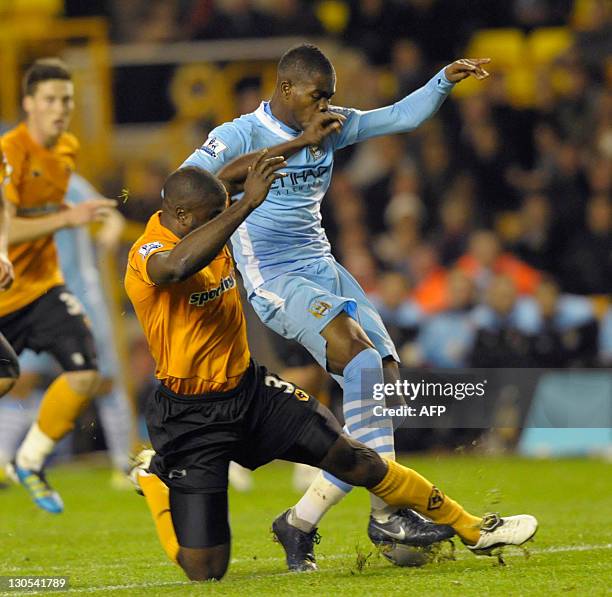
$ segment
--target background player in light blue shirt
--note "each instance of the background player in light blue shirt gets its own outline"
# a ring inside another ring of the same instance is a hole
[[[316,47],[305,43],[290,50],[279,61],[276,86],[270,102],[264,101],[256,111],[215,128],[204,143],[182,165],[197,166],[218,174],[226,182],[240,183],[253,156],[249,155],[228,164],[242,155],[268,147],[270,155],[283,155],[288,160],[284,178],[276,181],[263,205],[253,212],[231,237],[234,255],[246,286],[248,298],[261,320],[277,333],[301,343],[344,386],[343,411],[349,434],[389,458],[394,458],[392,422],[383,420],[375,426],[365,421],[361,390],[361,370],[376,370],[380,382],[383,378],[383,365],[392,375],[398,375],[398,354],[377,312],[353,277],[333,258],[321,221],[320,204],[330,184],[335,150],[376,136],[413,130],[437,111],[455,83],[471,75],[484,79],[488,75],[481,66],[489,60],[460,60],[443,69],[421,88],[391,106],[366,112],[329,106],[336,87],[335,71],[329,59]],[[326,474],[318,477],[297,505],[275,521],[276,535],[286,549],[290,569],[311,569],[315,567],[312,551],[315,528],[324,513],[350,490],[349,486]],[[425,522],[408,511],[397,512],[373,495],[369,534],[374,542],[400,541],[426,545],[447,537],[446,530]],[[291,543],[301,545],[297,550],[287,546]],[[304,535],[294,542],[296,532]]]

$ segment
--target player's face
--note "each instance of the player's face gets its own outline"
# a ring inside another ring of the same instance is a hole
[[[329,103],[336,90],[336,83],[335,74],[333,75],[319,73],[313,75],[307,79],[302,80],[292,85],[291,93],[288,99],[289,103],[289,107],[293,117],[294,123],[300,130],[304,130],[311,120],[316,112],[326,112],[329,108]]]
[[[33,94],[24,97],[24,108],[27,114],[28,124],[32,129],[36,131],[39,137],[45,140],[51,140],[56,138],[68,129],[74,108],[74,90],[72,81],[58,80],[45,81],[38,84]]]
[[[224,211],[228,204],[228,199],[226,194],[224,197],[214,198],[209,198],[196,208],[191,210],[189,214],[190,218],[189,225],[190,231],[194,230],[199,227],[205,224],[219,215]]]

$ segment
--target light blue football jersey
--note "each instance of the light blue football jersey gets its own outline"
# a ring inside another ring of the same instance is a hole
[[[329,108],[346,116],[346,120],[341,131],[326,138],[320,146],[304,148],[288,159],[284,178],[275,181],[265,202],[252,213],[233,235],[231,239],[234,255],[249,294],[264,283],[288,271],[293,271],[330,254],[330,246],[321,222],[320,204],[331,182],[335,151],[360,141],[387,134],[407,132],[416,128],[435,113],[454,86],[446,79],[443,69],[425,85],[405,98],[390,106],[370,111],[336,107]],[[212,131],[204,144],[189,157],[182,166],[195,166],[216,173],[227,163],[243,154],[276,145],[293,139],[300,134],[275,118],[270,109],[269,103],[264,101],[256,111],[219,126]]]
[[[94,242],[87,227],[61,228],[54,236],[61,268],[67,287],[83,305],[86,314],[90,320],[98,354],[99,367],[102,374],[107,377],[113,377],[117,374],[118,366],[114,341],[111,328],[111,316],[106,301],[98,267]],[[91,198],[102,198],[99,192],[82,177],[77,174],[72,174],[66,194],[66,200],[75,205]]]

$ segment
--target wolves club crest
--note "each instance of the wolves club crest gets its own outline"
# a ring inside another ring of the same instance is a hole
[[[431,493],[429,497],[427,510],[435,510],[440,508],[444,502],[444,495],[437,487],[433,486]]]

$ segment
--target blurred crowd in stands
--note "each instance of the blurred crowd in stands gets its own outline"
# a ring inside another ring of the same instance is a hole
[[[118,41],[146,41],[296,35],[312,39],[333,36],[345,48],[338,62],[338,104],[370,109],[398,100],[428,80],[440,65],[462,55],[473,32],[483,27],[514,27],[526,33],[540,27],[565,26],[575,42],[551,63],[537,71],[535,99],[528,105],[517,105],[508,94],[503,73],[492,64],[493,77],[472,94],[448,100],[435,118],[411,134],[374,139],[339,153],[332,186],[323,203],[323,222],[336,256],[360,282],[377,305],[397,343],[404,363],[449,367],[590,366],[612,365],[612,315],[606,295],[612,294],[612,207],[610,200],[612,173],[612,32],[609,3],[591,0],[578,27],[575,23],[576,4],[570,0],[517,0],[505,2],[432,0],[303,2],[206,1],[200,1],[109,3]],[[163,167],[152,165],[143,209],[136,196],[126,207],[128,216],[150,213],[158,204],[158,190],[165,175]],[[254,109],[262,96],[256,80],[238,90],[243,111]],[[132,22],[140,14],[141,30],[124,30],[121,23]],[[564,84],[554,81],[562,71]]]

